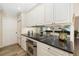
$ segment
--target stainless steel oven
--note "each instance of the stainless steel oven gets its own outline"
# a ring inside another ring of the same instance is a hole
[[[27,56],[36,56],[37,54],[37,43],[33,41],[28,39],[26,44],[27,48]]]

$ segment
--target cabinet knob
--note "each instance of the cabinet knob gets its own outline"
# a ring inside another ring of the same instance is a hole
[[[48,49],[50,49],[49,47]]]

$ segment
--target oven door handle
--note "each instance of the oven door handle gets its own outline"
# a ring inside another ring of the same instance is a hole
[[[34,46],[32,47],[36,47],[38,46]]]

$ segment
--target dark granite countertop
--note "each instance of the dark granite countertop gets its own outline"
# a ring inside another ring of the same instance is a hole
[[[57,36],[41,36],[37,34],[36,34],[33,36],[29,36],[25,34],[22,34],[22,35],[33,39],[46,44],[51,46],[62,50],[70,53],[74,53],[73,52],[70,40],[68,38],[66,42],[63,42],[58,39]]]

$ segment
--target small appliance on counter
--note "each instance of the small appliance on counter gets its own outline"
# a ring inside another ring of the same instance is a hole
[[[51,35],[53,31],[49,30],[47,30],[45,31],[47,36],[50,36]]]
[[[33,36],[33,31],[28,31],[27,35],[29,36]]]
[[[27,35],[30,36],[30,31],[28,31]]]
[[[46,35],[49,36],[53,33],[53,31],[49,26],[45,31]]]

